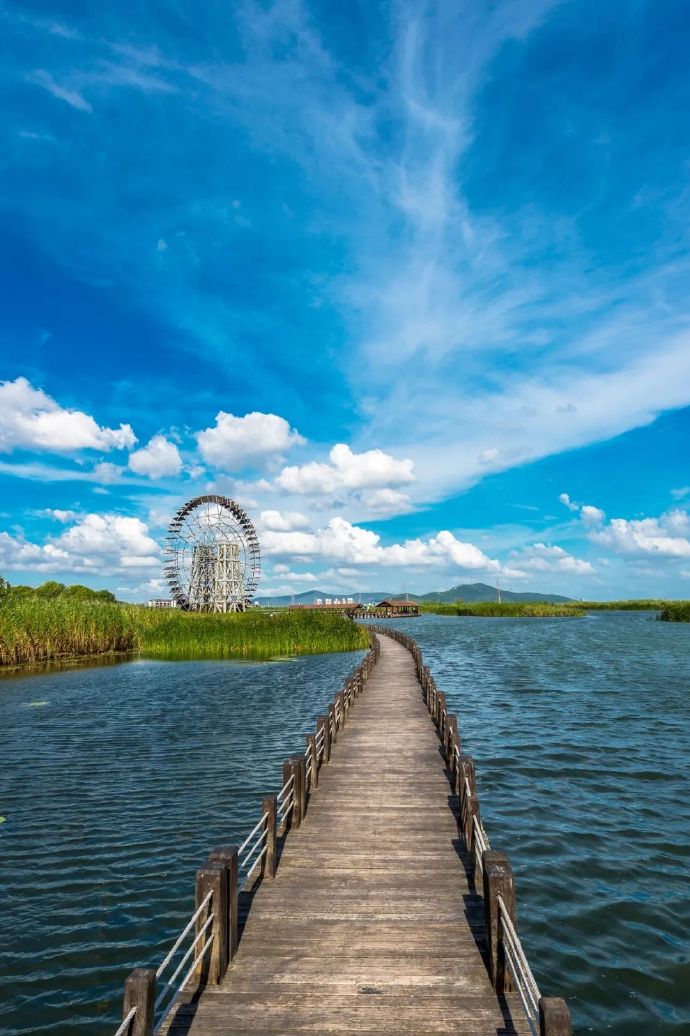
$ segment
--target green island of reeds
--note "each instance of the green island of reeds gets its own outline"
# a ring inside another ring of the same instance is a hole
[[[544,602],[486,602],[420,603],[420,609],[425,612],[442,615],[490,617],[523,617],[528,618],[551,617],[580,617],[591,611],[657,611],[659,620],[673,622],[690,622],[690,601],[669,601],[661,599],[639,599],[637,600],[605,601],[577,601],[556,603]]]
[[[690,622],[690,601],[684,600],[685,601],[664,602],[664,606],[659,616],[661,621],[672,622]]]
[[[88,601],[59,596],[52,599],[8,596],[0,604],[0,666],[14,666],[88,656],[133,653],[146,657],[173,659],[275,658],[288,656],[363,649],[369,644],[366,629],[340,615],[328,613],[252,610],[238,614],[205,614],[153,609],[141,606]]]
[[[570,605],[590,611],[658,611],[664,608],[669,602],[662,599],[631,599],[629,600],[599,601],[577,601]]]
[[[492,617],[538,618],[545,617],[577,617],[585,614],[585,609],[576,604],[567,604],[540,602],[467,602],[458,601],[453,603],[433,603],[420,605],[422,611],[442,615]]]

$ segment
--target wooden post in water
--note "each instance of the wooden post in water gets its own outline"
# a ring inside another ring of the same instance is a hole
[[[319,715],[317,719],[317,737],[323,729],[323,748],[322,763],[324,764],[329,762],[330,758],[330,739],[328,727],[328,716]]]
[[[540,1036],[572,1036],[572,1029],[570,1013],[566,1003],[562,998],[550,997],[542,997],[539,1001],[539,1018]]]
[[[266,825],[266,853],[263,863],[262,874],[271,878],[275,877],[277,866],[277,799],[275,795],[264,796],[262,803],[262,812],[267,814]]]
[[[337,743],[337,732],[335,712],[335,705],[331,703],[328,707],[329,725],[331,745]]]
[[[127,1036],[152,1036],[154,1023],[154,1012],[156,973],[154,969],[142,968],[135,968],[125,980],[123,1003],[123,1019],[127,1017],[132,1008],[136,1007],[136,1013],[130,1023],[127,1032]]]
[[[310,793],[318,789],[318,764],[316,744],[316,738],[314,734],[307,734],[305,737],[309,761],[311,765],[310,788]]]
[[[199,908],[211,891],[212,897],[206,908],[200,915],[197,921],[196,931],[198,935],[212,914],[212,921],[201,938],[195,952],[198,957],[208,941],[212,936],[212,943],[196,966],[195,975],[199,981],[205,981],[210,985],[219,985],[224,973],[222,966],[225,959],[225,948],[227,944],[227,929],[226,876],[222,865],[209,865],[197,871],[196,878],[196,908]]]
[[[517,924],[513,873],[508,857],[505,853],[494,850],[485,850],[483,854],[483,891],[485,910],[485,926],[489,952],[489,971],[492,984],[498,994],[509,992],[512,987],[505,965],[498,896],[500,895],[510,918],[517,931]]]
[[[239,870],[238,847],[233,846],[215,848],[209,855],[208,862],[211,866],[222,868],[225,887],[224,898],[226,906],[225,939],[224,959],[221,964],[223,975],[228,964],[235,956],[238,946],[238,887],[239,883],[238,874]]]

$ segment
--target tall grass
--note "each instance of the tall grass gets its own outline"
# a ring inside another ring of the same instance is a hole
[[[662,621],[671,622],[690,622],[690,601],[684,601],[666,602],[665,606],[661,612],[659,617]]]
[[[129,651],[137,648],[137,636],[132,609],[98,602],[88,602],[59,598],[49,600],[37,598],[6,599],[0,607],[0,665],[13,665],[68,657]]]
[[[341,614],[277,610],[270,612],[257,609],[234,615],[188,613],[150,609],[138,609],[142,654],[153,657],[180,658],[272,657],[354,650],[368,646],[368,633]]]
[[[419,605],[423,611],[444,615],[471,615],[513,617],[554,617],[580,616],[589,611],[661,611],[664,618],[664,609],[671,612],[688,607],[688,602],[673,602],[657,599],[640,599],[636,600],[606,601],[576,601],[559,603],[539,602],[483,602],[469,603],[460,601],[452,603],[424,603]],[[666,621],[687,621],[682,619],[670,619]]]
[[[493,617],[572,617],[585,614],[583,609],[568,605],[539,602],[476,602],[468,603],[459,601],[452,604],[445,603],[431,604],[423,604],[423,610],[434,614],[464,616]]]
[[[669,602],[661,599],[628,599],[630,600],[598,601],[576,601],[566,606],[584,609],[588,611],[598,610],[637,611],[659,610],[665,607]]]
[[[243,657],[269,658],[279,656],[362,649],[368,645],[367,631],[340,615],[288,611],[271,613],[256,610],[234,615],[196,614],[62,598],[50,599],[25,598],[5,600],[0,607],[0,665],[8,666],[82,656],[123,652],[138,652],[145,656],[164,658],[220,658]]]

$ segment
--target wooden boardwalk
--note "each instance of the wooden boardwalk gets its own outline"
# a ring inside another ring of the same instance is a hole
[[[393,639],[381,635],[381,655],[338,737],[330,764],[319,770],[318,788],[310,797],[305,819],[286,839],[275,878],[264,879],[256,890],[236,954],[218,987],[209,985],[174,1011],[165,1030],[174,1036],[226,1036],[243,1033],[273,1035],[286,1033],[430,1034],[437,1033],[495,1036],[531,1032],[516,993],[496,994],[487,973],[483,899],[473,889],[469,860],[458,832],[458,803],[451,789],[438,735],[423,699],[411,653]]]

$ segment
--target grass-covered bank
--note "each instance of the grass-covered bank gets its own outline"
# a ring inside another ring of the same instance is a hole
[[[5,600],[0,606],[0,666],[11,666],[83,656],[136,652],[148,657],[171,658],[268,658],[287,655],[356,650],[368,646],[368,636],[365,630],[340,615],[284,611],[271,613],[255,609],[236,615],[198,614],[152,609],[140,606],[65,599],[22,598]]]
[[[548,603],[542,602],[477,602],[471,603],[457,602],[452,604],[441,603],[435,604],[421,604],[421,610],[432,614],[462,616],[493,617],[523,617],[527,618],[550,617],[574,617],[584,615],[586,610],[578,606]]]

